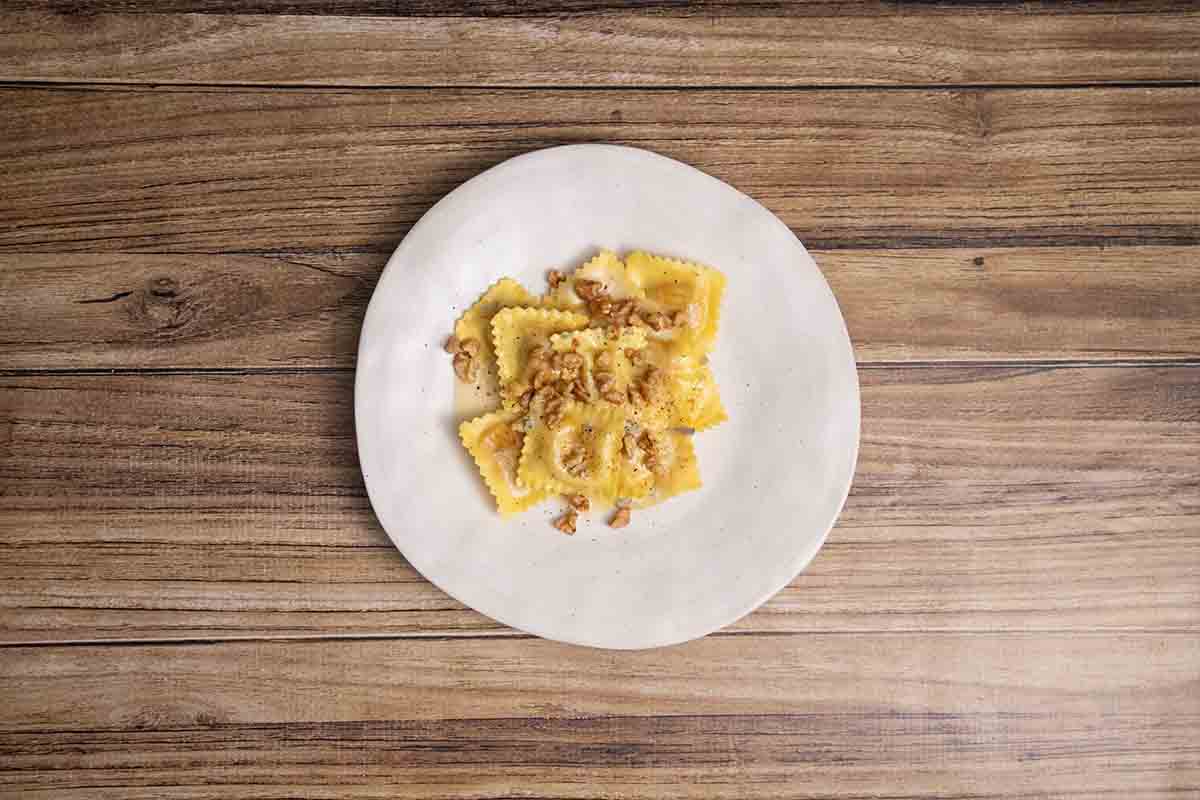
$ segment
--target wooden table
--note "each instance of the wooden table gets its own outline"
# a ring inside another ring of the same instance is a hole
[[[372,0],[6,0],[0,18],[0,794],[24,798],[1184,798],[1200,794],[1200,7],[1181,2],[890,3],[450,2]],[[633,653],[579,649],[521,635],[463,607],[428,584],[396,552],[372,516],[356,464],[351,397],[357,330],[380,269],[409,226],[444,193],[491,164],[534,148],[582,140],[630,143],[688,161],[762,200],[810,246],[842,304],[860,362],[864,438],[854,490],[836,529],[812,566],[766,606],[722,633],[680,647]]]

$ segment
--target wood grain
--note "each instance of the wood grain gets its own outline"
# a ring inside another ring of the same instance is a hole
[[[1200,788],[1200,759],[1192,736],[1200,717],[1200,640],[1192,635],[905,635],[712,638],[669,649],[631,653],[587,650],[536,640],[291,642],[139,647],[14,648],[2,652],[0,677],[11,690],[0,744],[2,788],[27,797],[284,797],[597,797],[669,797],[967,798],[1032,795],[1067,797],[1188,795]]]
[[[727,92],[722,91],[256,90],[30,90],[0,90],[0,161],[5,164],[6,190],[0,201],[0,252],[211,252],[346,248],[390,249],[430,205],[462,181],[510,156],[548,145],[587,141],[635,144],[690,162],[761,200],[814,249],[861,247],[1128,244],[1195,244],[1200,242],[1200,88],[1047,90]]]
[[[731,6],[704,13],[673,7],[566,14],[547,11],[478,18],[431,6],[432,16],[253,16],[242,13],[96,14],[122,5],[90,3],[65,9],[86,9],[84,16],[11,9],[0,16],[0,80],[236,84],[286,84],[370,86],[477,85],[528,86],[777,86],[1022,84],[1187,81],[1200,80],[1200,15],[1193,10],[1167,13],[1014,14],[1005,9],[969,7],[952,14],[943,9],[827,5],[801,14],[788,4]]]
[[[288,253],[265,255],[48,254],[0,253],[0,308],[6,320],[0,338],[0,362],[8,369],[353,367],[358,333],[370,292],[390,254],[352,252]],[[1193,290],[1200,267],[1200,247],[1078,247],[827,250],[812,252],[837,295],[861,364],[890,361],[1195,359],[1200,357],[1200,294]]]
[[[1159,14],[1186,12],[1195,8],[1188,0],[1024,0],[1018,4],[1002,0],[966,0],[954,3],[936,2],[899,4],[891,0],[656,0],[9,0],[5,7],[12,11],[34,11],[76,16],[105,13],[138,14],[172,14],[367,16],[413,17],[478,17],[494,20],[509,17],[563,17],[610,14],[644,14],[709,15],[721,20],[737,17],[855,16],[859,17],[921,15],[959,16],[968,10],[980,16],[996,14],[1022,15]]]
[[[420,578],[393,549],[371,516],[354,455],[350,374],[23,376],[0,379],[0,638],[4,641],[362,635],[437,636],[510,632],[451,600]],[[1200,366],[1048,369],[915,367],[862,370],[864,439],[854,488],[836,529],[812,566],[769,604],[734,627],[738,632],[905,631],[1200,631],[1200,473]]]
[[[223,725],[170,729],[0,733],[0,755],[7,765],[0,777],[0,793],[29,798],[282,798],[556,798],[683,798],[887,798],[894,800],[1047,796],[1076,799],[1118,796],[1126,800],[1184,796],[1197,785],[1197,760],[1190,742],[1198,717],[1173,710],[1158,719],[1148,715],[1110,714],[903,712],[827,714],[712,715],[526,720],[331,722],[278,725]]]

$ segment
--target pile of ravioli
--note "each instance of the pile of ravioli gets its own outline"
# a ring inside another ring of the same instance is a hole
[[[636,251],[623,258],[604,250],[569,275],[551,272],[549,291],[537,298],[509,277],[494,284],[457,321],[451,342],[468,343],[470,354],[456,355],[455,371],[479,385],[497,387],[494,410],[462,423],[458,432],[503,516],[512,516],[556,495],[566,495],[575,508],[588,508],[585,498],[622,509],[647,507],[702,485],[692,436],[728,419],[708,359],[716,339],[725,277],[713,268]],[[459,370],[458,358],[470,359],[470,370]]]

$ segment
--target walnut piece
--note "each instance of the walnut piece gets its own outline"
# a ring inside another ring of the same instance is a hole
[[[599,301],[606,298],[607,294],[603,286],[599,281],[584,279],[576,279],[574,288],[576,293],[585,301],[592,302]]]
[[[626,458],[632,460],[635,456],[638,448],[635,436],[631,433],[625,433],[622,440],[623,452]]]
[[[631,509],[627,506],[618,507],[608,524],[613,528],[623,528],[629,525],[631,518]]]
[[[584,513],[590,510],[590,503],[589,498],[585,495],[579,493],[568,496],[567,500],[571,508],[577,512]]]
[[[444,351],[449,354],[455,354],[459,352],[460,346],[459,340],[455,335],[451,335],[446,340],[443,346]]]
[[[474,380],[476,373],[476,363],[467,353],[460,351],[453,356],[453,367],[456,375],[462,382],[469,382]]]
[[[575,446],[566,451],[563,457],[563,467],[569,474],[575,477],[585,477],[587,473],[587,469],[588,455],[586,449],[580,446]]]
[[[626,398],[625,394],[615,389],[609,389],[601,394],[601,397],[607,402],[616,405],[620,405],[624,403]]]
[[[569,508],[564,514],[553,522],[553,527],[568,535],[572,535],[576,533],[576,525],[578,517],[578,512],[573,508]]]
[[[465,353],[472,358],[476,357],[480,351],[480,343],[477,339],[470,338],[459,341],[459,347],[460,351]]]
[[[565,279],[565,277],[563,273],[557,270],[550,270],[547,275],[547,280],[551,289],[557,289]]]
[[[671,320],[663,312],[652,312],[646,316],[646,323],[655,331],[662,331],[671,326]]]

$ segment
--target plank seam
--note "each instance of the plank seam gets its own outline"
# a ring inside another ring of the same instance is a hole
[[[1012,83],[979,82],[975,83],[845,84],[639,84],[617,85],[581,84],[527,84],[447,83],[412,84],[199,82],[135,81],[124,80],[29,79],[0,76],[0,89],[91,90],[120,90],[157,92],[188,91],[364,91],[454,91],[471,90],[505,92],[705,92],[862,92],[885,91],[901,92],[954,91],[1027,91],[1106,89],[1147,89],[1200,88],[1200,80],[1161,80]]]

